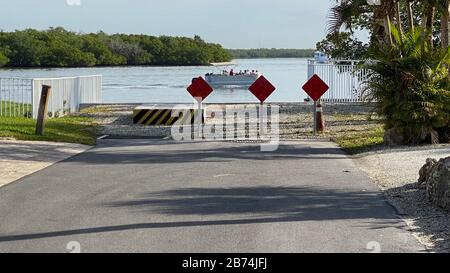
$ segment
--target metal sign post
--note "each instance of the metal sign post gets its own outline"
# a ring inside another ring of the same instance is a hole
[[[314,116],[314,137],[318,136],[317,135],[317,101],[314,101],[314,112],[313,110]]]
[[[262,138],[263,134],[263,121],[264,123],[263,117],[264,103],[267,99],[276,89],[276,87],[271,84],[264,76],[260,76],[249,88],[249,91],[260,101],[259,120],[259,128],[260,138]]]
[[[197,114],[195,118],[197,121],[199,137],[203,137],[202,131],[203,115],[203,111],[202,102],[214,91],[212,87],[201,77],[197,77],[199,78],[194,78],[191,85],[187,88],[187,90],[197,102]],[[195,112],[195,107],[194,110]]]
[[[197,122],[198,134],[199,137],[203,138],[202,125],[203,122],[202,121],[203,114],[202,99],[200,98],[196,98],[198,107],[197,109],[197,113],[195,116]]]
[[[263,130],[263,122],[264,124],[263,115],[263,109],[264,105],[262,102],[260,105],[259,117],[260,115],[259,124],[259,128],[260,138],[262,138],[264,133]]]

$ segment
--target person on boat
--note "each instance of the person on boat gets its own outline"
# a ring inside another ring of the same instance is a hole
[[[229,75],[231,76],[234,76],[235,74],[233,69],[232,68]]]

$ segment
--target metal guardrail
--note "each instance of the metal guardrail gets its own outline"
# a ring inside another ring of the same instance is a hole
[[[366,89],[366,80],[368,79],[370,71],[367,69],[362,68],[358,65],[362,61],[352,60],[336,60],[326,63],[319,63],[314,60],[308,60],[308,79],[312,77],[315,74],[321,77],[330,87],[329,91],[323,96],[323,100],[329,102],[361,102],[366,101],[363,94]]]
[[[94,76],[69,77],[63,78],[42,78],[28,79],[6,78],[0,78],[0,116],[18,116],[32,118],[36,118],[37,116],[42,88],[42,85],[49,85],[53,88],[49,99],[48,112],[48,117],[61,117],[70,113],[77,112],[81,104],[86,103],[97,103],[101,102],[102,76]]]

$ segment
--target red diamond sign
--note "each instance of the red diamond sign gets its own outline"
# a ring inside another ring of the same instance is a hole
[[[201,102],[203,101],[214,91],[210,86],[202,77],[197,77],[199,78],[194,78],[191,85],[187,88],[187,90],[193,97]]]
[[[303,87],[303,89],[314,101],[318,101],[329,89],[329,87],[319,76],[315,74]]]
[[[256,96],[261,103],[265,103],[263,102],[277,89],[263,76],[261,76],[250,86],[249,91],[253,93],[252,94]]]

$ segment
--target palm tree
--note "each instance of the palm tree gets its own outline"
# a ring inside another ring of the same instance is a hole
[[[406,11],[409,31],[414,31],[414,14],[413,5],[420,8],[422,19],[422,28],[426,30],[424,36],[431,45],[433,36],[433,28],[436,21],[436,16],[439,10],[441,16],[441,32],[442,46],[446,47],[450,46],[450,8],[449,4],[450,0],[380,0],[380,5],[374,7],[369,5],[366,0],[336,0],[336,5],[332,8],[329,16],[328,25],[329,33],[337,33],[343,27],[353,32],[353,24],[361,15],[373,13],[372,20],[373,37],[380,42],[384,42],[393,45],[391,26],[395,20],[397,29],[402,33],[403,31],[403,25],[401,19],[401,7],[406,7]]]
[[[367,3],[367,0],[336,0],[336,4],[331,10],[328,20],[328,29],[329,33],[337,33],[344,27],[352,32],[353,32],[353,23],[355,19],[361,15],[370,11],[370,7]]]
[[[393,42],[390,27],[395,18],[401,25],[399,14],[396,15],[396,9],[400,14],[400,10],[397,7],[397,2],[401,0],[381,0],[381,5],[373,6],[368,4],[367,0],[337,0],[335,5],[331,10],[328,21],[328,27],[329,33],[337,33],[343,27],[353,32],[352,26],[355,19],[361,16],[361,15],[373,12],[372,23],[374,37],[376,37],[379,42],[388,42],[390,45]]]
[[[366,95],[376,100],[379,113],[384,119],[386,130],[392,130],[403,138],[402,144],[414,144],[428,142],[439,143],[441,131],[445,132],[450,125],[450,93],[447,88],[449,83],[447,67],[450,63],[450,49],[443,49],[439,47],[422,46],[428,43],[428,37],[424,36],[425,29],[418,27],[413,31],[401,34],[394,25],[391,32],[396,46],[381,44],[373,48],[370,54],[371,59],[377,61],[368,63],[365,67],[371,71],[371,75],[367,81],[368,86]]]

